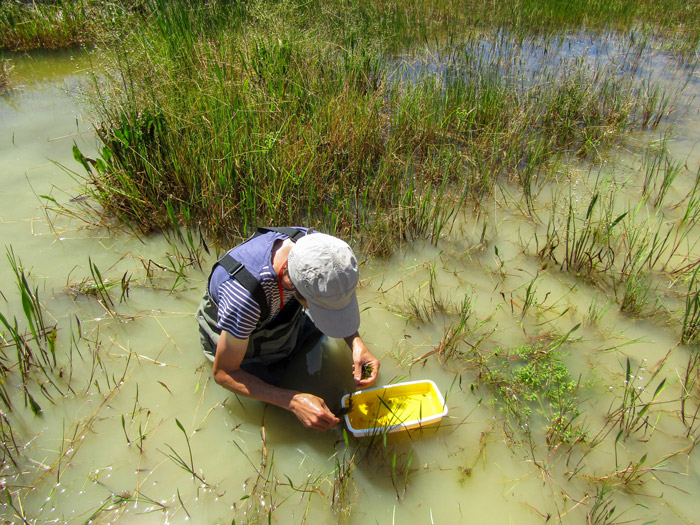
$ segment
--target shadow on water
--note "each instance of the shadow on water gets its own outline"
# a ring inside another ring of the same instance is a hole
[[[319,336],[318,340],[308,342],[298,356],[290,362],[285,375],[279,385],[283,387],[311,393],[324,399],[327,405],[333,413],[338,413],[341,407],[340,400],[343,395],[355,390],[352,372],[352,363],[349,350],[343,341],[330,340],[325,336]]]

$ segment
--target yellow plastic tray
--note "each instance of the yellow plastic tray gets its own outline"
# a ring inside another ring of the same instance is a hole
[[[346,410],[345,419],[347,427],[356,437],[408,430],[435,423],[443,418],[448,412],[443,396],[433,381],[421,380],[367,389],[343,396],[341,403]]]

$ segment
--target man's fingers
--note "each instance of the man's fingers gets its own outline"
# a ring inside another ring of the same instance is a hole
[[[323,414],[322,412],[321,418],[324,424],[325,424],[325,428],[329,428],[333,426],[338,423],[339,423],[340,419],[335,416],[328,408],[324,402],[322,402]]]
[[[359,363],[355,362],[354,364],[353,362],[353,374],[355,382],[358,383],[360,382],[361,378],[362,365]]]
[[[331,419],[327,417],[323,417],[315,421],[310,427],[316,430],[325,431],[334,426],[340,421],[336,418]]]

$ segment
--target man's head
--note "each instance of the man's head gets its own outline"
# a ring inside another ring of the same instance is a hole
[[[299,239],[289,252],[287,267],[290,279],[299,293],[306,299],[311,316],[319,329],[328,336],[342,338],[354,334],[359,328],[360,322],[359,309],[355,291],[359,277],[357,260],[348,244],[338,238],[322,233],[313,233]]]

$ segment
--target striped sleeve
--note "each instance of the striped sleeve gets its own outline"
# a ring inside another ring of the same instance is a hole
[[[218,327],[230,333],[235,337],[241,339],[247,339],[255,328],[261,315],[260,307],[250,293],[236,279],[223,282],[219,289],[219,310]]]

